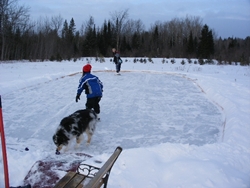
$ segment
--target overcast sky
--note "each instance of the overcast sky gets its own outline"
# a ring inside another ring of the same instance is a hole
[[[96,26],[102,26],[105,20],[111,19],[111,13],[122,10],[128,9],[129,19],[137,20],[140,19],[147,29],[157,21],[163,22],[172,20],[174,18],[184,18],[187,16],[198,16],[202,19],[202,23],[208,25],[210,29],[214,30],[218,37],[221,36],[222,38],[233,37],[245,38],[245,37],[250,36],[250,0],[20,0],[19,4],[30,7],[30,14],[33,20],[37,20],[41,17],[49,17],[61,15],[64,20],[66,19],[68,22],[73,18],[78,29],[84,23],[89,20],[91,15],[94,19]]]

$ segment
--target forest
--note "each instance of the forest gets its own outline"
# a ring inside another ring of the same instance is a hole
[[[238,62],[242,65],[250,65],[250,35],[244,39],[234,37],[225,38],[217,37],[215,31],[206,24],[202,23],[202,18],[195,16],[187,16],[184,18],[175,18],[169,21],[157,21],[152,24],[150,28],[146,30],[143,22],[139,19],[137,20],[129,19],[129,13],[128,9],[113,12],[109,19],[103,21],[102,26],[97,26],[92,16],[83,20],[83,24],[79,28],[75,25],[74,18],[67,20],[60,15],[56,15],[50,18],[46,17],[42,17],[35,21],[31,20],[28,7],[22,6],[18,4],[18,0],[0,0],[0,55],[1,61],[18,60],[40,61],[49,60],[53,61],[72,60],[76,60],[82,57],[95,57],[99,58],[112,56],[111,49],[116,48],[123,57],[143,57],[180,58],[215,59],[222,64],[230,64]]]

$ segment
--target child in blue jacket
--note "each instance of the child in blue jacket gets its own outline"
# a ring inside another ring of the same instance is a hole
[[[90,73],[91,71],[92,66],[90,64],[86,64],[88,65],[83,66],[83,74],[79,81],[79,85],[77,90],[76,101],[77,103],[79,99],[80,101],[80,96],[83,90],[85,90],[85,92],[87,99],[85,106],[86,104],[86,109],[94,109],[95,113],[98,115],[100,112],[100,107],[99,103],[102,97],[103,88],[103,84],[102,83],[97,76],[94,75]]]

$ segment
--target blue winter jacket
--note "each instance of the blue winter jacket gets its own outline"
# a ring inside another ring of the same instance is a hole
[[[97,76],[95,76],[89,73],[84,73],[84,75],[80,78],[79,83],[78,89],[77,90],[77,94],[80,95],[81,95],[82,91],[85,90],[85,95],[86,93],[87,98],[100,97],[102,97],[103,85],[102,83]]]

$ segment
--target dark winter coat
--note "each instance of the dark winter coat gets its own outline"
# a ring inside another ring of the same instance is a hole
[[[121,59],[120,56],[120,54],[116,51],[116,52],[112,54],[114,55],[113,62],[116,64],[118,64],[120,59]]]
[[[79,85],[77,91],[77,95],[79,95],[79,97],[84,89],[85,91],[86,96],[87,94],[87,98],[100,97],[102,97],[103,85],[102,83],[97,76],[95,76],[90,73],[84,73],[82,77],[81,77],[79,81]]]

